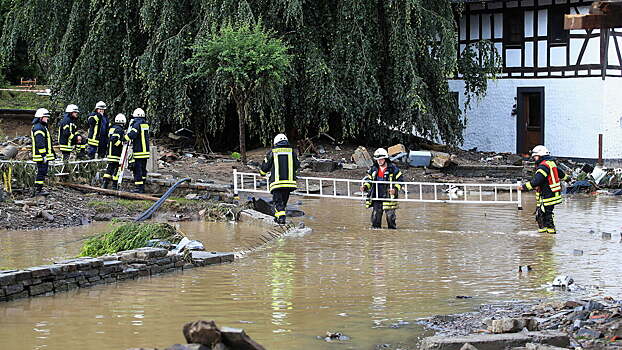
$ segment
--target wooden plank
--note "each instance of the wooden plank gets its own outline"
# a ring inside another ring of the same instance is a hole
[[[622,2],[618,0],[616,1],[599,1],[592,3],[590,10],[590,14],[608,15],[622,17]]]
[[[564,29],[568,30],[579,29],[600,29],[601,27],[608,28],[622,27],[622,16],[614,16],[606,15],[590,14],[574,15],[570,14],[564,16]]]

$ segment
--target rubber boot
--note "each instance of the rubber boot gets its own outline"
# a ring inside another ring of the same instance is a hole
[[[109,184],[110,180],[108,178],[104,178],[102,184],[101,188],[102,187],[104,189],[108,189]]]
[[[134,193],[138,193],[143,194],[145,193],[145,189],[144,184],[142,185],[137,185],[135,189],[130,192]]]
[[[39,184],[36,184],[33,191],[33,197],[36,196],[45,196],[49,195],[49,193],[43,190],[43,185]]]
[[[286,224],[286,218],[284,215],[279,217],[276,220],[276,221],[279,225],[283,225]]]
[[[112,187],[111,189],[117,191],[118,189],[118,182],[114,181],[113,180]]]

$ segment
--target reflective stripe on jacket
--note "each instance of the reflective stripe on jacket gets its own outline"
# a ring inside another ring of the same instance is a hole
[[[32,152],[32,160],[36,162],[50,161],[55,159],[52,147],[52,141],[51,136],[48,130],[47,126],[40,122],[40,118],[36,118],[33,121],[33,126],[31,130]]]
[[[294,190],[297,188],[296,179],[296,172],[299,167],[299,162],[295,152],[288,143],[282,142],[270,150],[265,157],[260,169],[260,172],[263,176],[270,172],[269,183],[269,189],[270,191],[281,188],[286,188]]]
[[[58,139],[60,150],[65,152],[69,152],[73,151],[74,147],[74,139],[76,136],[77,126],[73,121],[69,113],[65,113],[63,119],[59,122],[58,127]]]
[[[122,126],[115,123],[109,130],[109,143],[107,156],[106,156],[109,162],[120,162],[120,158],[123,148],[123,144],[125,132]]]
[[[403,176],[399,168],[392,163],[388,162],[383,177],[378,176],[379,171],[379,167],[376,163],[369,169],[367,174],[364,179],[365,180],[364,187],[369,191],[366,206],[369,208],[372,204],[373,198],[389,198],[393,199],[398,198],[398,193],[401,189],[401,184],[398,183],[403,181]],[[383,201],[383,209],[398,209],[398,202],[394,201]],[[392,188],[396,189],[396,195],[389,195],[389,183],[392,183]],[[376,184],[371,182],[373,181],[384,181],[389,182],[386,184]],[[378,190],[378,195],[376,195],[376,190]]]
[[[133,159],[146,159],[150,158],[149,137],[149,126],[147,122],[144,118],[133,118],[130,123],[130,127],[128,132],[125,138],[128,141],[132,140]]]
[[[549,155],[541,158],[540,162],[537,165],[536,171],[531,181],[528,182],[523,185],[523,190],[534,190],[538,193],[537,198],[542,206],[550,206],[562,203],[561,188],[561,180],[565,180],[569,177],[562,170],[558,168],[554,160]]]

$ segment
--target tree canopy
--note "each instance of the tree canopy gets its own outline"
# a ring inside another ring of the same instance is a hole
[[[106,101],[115,113],[143,107],[157,131],[187,125],[202,133],[201,141],[222,144],[236,138],[230,131],[238,125],[237,114],[213,76],[200,80],[185,78],[192,73],[192,66],[184,64],[192,55],[192,47],[216,28],[245,21],[260,21],[289,47],[288,53],[292,55],[292,77],[276,97],[281,105],[276,109],[274,103],[266,103],[253,110],[251,120],[261,121],[252,127],[250,139],[268,142],[275,132],[286,129],[294,138],[324,130],[338,137],[372,141],[387,141],[395,130],[406,132],[414,130],[421,135],[454,144],[461,143],[464,120],[449,91],[447,80],[461,70],[465,70],[467,93],[472,97],[485,91],[486,79],[497,71],[498,59],[491,45],[482,64],[473,60],[473,55],[457,56],[456,26],[450,0],[366,0],[186,0],[172,1],[150,0],[131,1],[123,0],[1,0],[2,28],[0,62],[8,66],[14,63],[18,49],[26,49],[28,60],[35,62],[52,88],[56,101],[77,103],[83,110],[89,109],[99,100]]]

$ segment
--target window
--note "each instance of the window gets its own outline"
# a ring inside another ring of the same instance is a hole
[[[560,6],[549,9],[548,14],[548,36],[550,44],[567,45],[568,43],[569,35],[569,31],[564,29],[564,15],[568,13],[569,11],[568,7]]]
[[[503,32],[504,46],[512,48],[521,48],[524,41],[524,14],[523,10],[519,9],[512,9],[505,11],[503,19]]]

